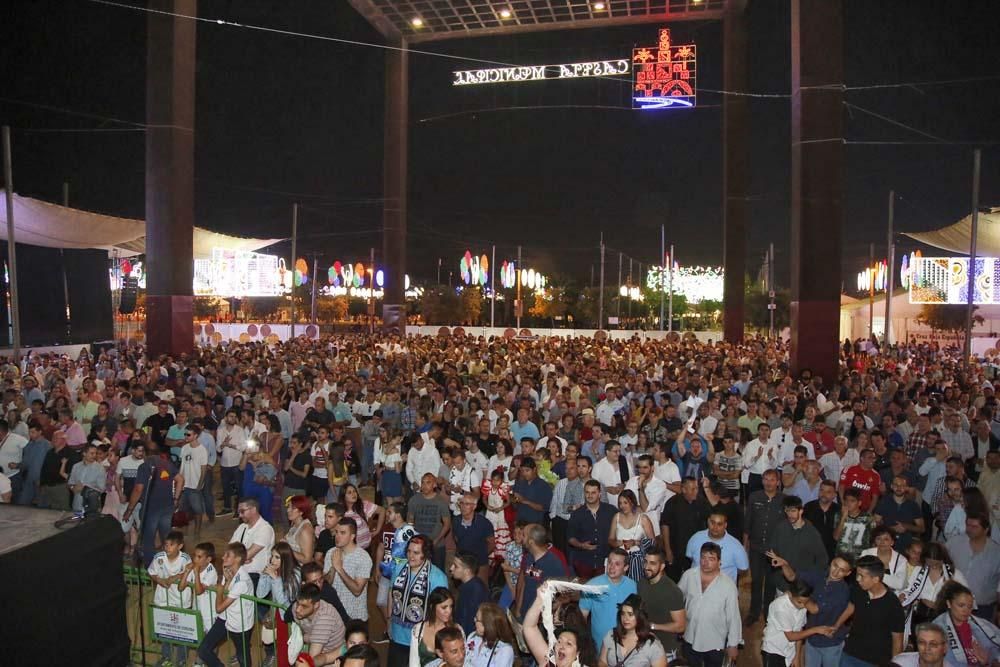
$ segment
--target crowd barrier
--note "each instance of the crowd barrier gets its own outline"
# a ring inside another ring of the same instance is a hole
[[[125,565],[123,573],[128,590],[127,611],[128,634],[130,639],[132,664],[141,666],[144,653],[146,665],[153,665],[166,655],[165,646],[181,646],[189,651],[189,665],[198,662],[194,654],[208,630],[197,608],[189,608],[157,605],[153,603],[155,586],[145,569]],[[265,650],[261,635],[265,620],[273,628],[273,615],[281,610],[281,606],[271,600],[242,595],[241,600],[254,603],[257,610],[250,646],[250,655],[254,665],[264,664]],[[227,637],[217,648],[218,655],[224,662],[234,654],[234,647]],[[288,651],[286,645],[275,649]],[[141,606],[139,591],[142,587]]]

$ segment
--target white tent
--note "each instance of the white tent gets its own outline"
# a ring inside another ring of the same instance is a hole
[[[951,225],[934,231],[903,234],[928,245],[953,252],[958,255],[968,255],[970,250],[971,230],[971,214]],[[1000,257],[1000,208],[991,208],[980,212],[978,217],[977,256]]]
[[[20,196],[14,193],[13,201],[16,242],[37,246],[68,249],[92,249],[117,250],[119,256],[126,257],[145,253],[145,221],[111,216],[61,206],[32,198]],[[262,239],[234,237],[195,227],[193,235],[193,259],[211,258],[213,248],[253,251],[275,244],[283,239]],[[0,189],[0,239],[7,240],[6,191]]]

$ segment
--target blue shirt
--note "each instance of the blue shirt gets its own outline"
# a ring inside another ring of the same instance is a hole
[[[513,487],[513,492],[519,494],[525,499],[532,502],[541,504],[543,510],[536,510],[523,503],[517,503],[516,508],[516,519],[536,523],[543,523],[551,504],[553,489],[547,482],[537,477],[530,482],[519,479]]]
[[[810,488],[804,477],[796,482],[791,488],[786,491],[786,495],[796,496],[802,500],[803,506],[807,503],[818,499],[818,496],[821,485],[821,481],[817,483],[814,488]]]
[[[717,540],[710,538],[707,529],[694,534],[688,542],[685,555],[695,564],[699,563],[701,547],[707,542],[712,542],[720,546],[722,552],[721,571],[736,583],[738,579],[738,571],[749,569],[748,557],[742,543],[727,532],[722,539]]]
[[[392,641],[406,646],[410,646],[412,627],[406,627],[398,623],[395,619],[391,619],[390,626],[390,636]],[[431,565],[429,575],[427,596],[435,589],[441,587],[448,588],[448,577],[439,569],[435,566]],[[390,601],[393,594],[391,585],[402,569],[406,564],[405,559],[402,563],[398,563],[393,569],[390,579]],[[411,571],[410,580],[408,583],[412,583],[413,574]]]
[[[606,574],[596,577],[588,581],[587,585],[607,586],[608,590],[599,594],[587,594],[581,597],[580,604],[581,609],[589,612],[592,635],[595,639],[595,644],[602,642],[605,636],[615,627],[617,620],[618,606],[630,595],[638,593],[635,581],[626,576],[615,586]]]
[[[21,470],[23,471],[25,481],[39,481],[42,467],[47,453],[52,447],[48,440],[43,438],[38,440],[29,440],[22,451]]]
[[[581,455],[589,457],[594,464],[605,455],[605,444],[603,440],[598,440],[592,439],[583,443],[581,450]]]
[[[525,564],[523,573],[524,583],[521,612],[522,617],[534,602],[538,589],[543,581],[553,578],[567,578],[569,575],[560,559],[549,550],[536,561],[527,549],[524,554]]]
[[[819,607],[819,613],[807,616],[806,628],[821,626],[833,626],[846,608],[850,601],[850,588],[844,580],[836,582],[829,581],[827,572],[816,570],[804,571],[796,574],[799,578],[813,587],[811,598]],[[836,646],[844,642],[848,629],[845,625],[832,637],[827,637],[823,635],[813,635],[806,639],[808,643],[819,648]]]
[[[468,582],[462,583],[459,587],[454,612],[454,619],[464,630],[466,637],[475,632],[475,615],[481,605],[490,601],[490,592],[483,580],[478,576],[473,576]]]
[[[579,542],[597,544],[598,548],[594,550],[588,550],[580,549],[570,546],[570,562],[579,561],[593,567],[603,562],[609,552],[608,538],[612,522],[618,510],[606,502],[601,502],[596,513],[592,513],[586,505],[577,508],[570,516],[567,539],[574,538]]]
[[[540,434],[536,425],[530,421],[522,425],[517,421],[511,423],[509,430],[514,441],[514,445],[519,452],[521,439],[525,437],[531,437],[536,443],[540,438]]]
[[[481,514],[476,513],[469,527],[464,525],[461,516],[453,517],[452,524],[456,546],[459,551],[464,551],[474,554],[477,558],[480,566],[487,564],[489,559],[487,539],[494,537],[494,529],[492,523]]]

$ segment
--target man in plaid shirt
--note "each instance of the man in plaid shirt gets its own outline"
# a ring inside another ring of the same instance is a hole
[[[927,439],[931,432],[931,424],[928,415],[922,415],[918,417],[916,428],[912,434],[907,439],[904,444],[903,450],[912,463],[917,453],[927,446]]]

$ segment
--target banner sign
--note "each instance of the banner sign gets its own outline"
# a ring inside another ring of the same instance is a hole
[[[197,610],[163,606],[151,605],[149,609],[151,627],[154,639],[164,643],[181,644],[197,648],[204,635],[201,616]]]

